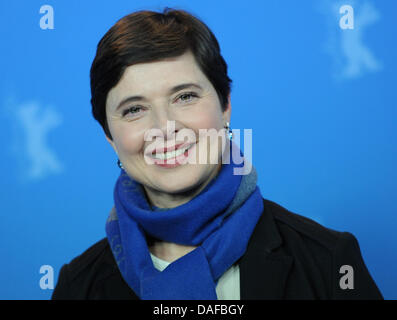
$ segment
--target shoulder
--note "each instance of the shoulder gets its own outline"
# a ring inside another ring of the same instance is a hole
[[[108,242],[106,237],[91,245],[90,247],[70,261],[67,265],[70,276],[69,280],[72,281],[82,273],[86,272],[88,270],[92,270],[93,267],[98,267],[97,265],[98,261],[106,262],[108,259],[107,255],[110,249]]]
[[[313,220],[295,212],[291,211],[277,203],[267,199],[264,199],[264,206],[266,211],[271,214],[277,226],[278,230],[282,236],[290,238],[296,238],[302,241],[315,243],[320,246],[331,251],[333,251],[340,240],[354,237],[350,232],[340,231],[328,228]]]
[[[275,234],[280,238],[279,247],[275,251],[278,256],[282,255],[291,257],[294,262],[294,274],[297,279],[301,274],[301,280],[308,276],[316,280],[315,283],[323,283],[323,288],[328,288],[329,296],[335,299],[383,299],[382,295],[370,274],[363,259],[358,241],[352,233],[344,231],[339,231],[328,228],[313,220],[293,212],[270,200],[264,199],[265,214],[271,217],[276,230]],[[342,275],[347,270],[351,270],[352,274],[354,273],[354,285],[352,281],[351,286],[355,290],[344,290],[344,284],[340,282],[343,280]],[[303,284],[302,280],[299,284]]]
[[[103,285],[104,281],[112,277],[120,278],[116,262],[115,262],[106,237],[95,243],[68,263],[64,264],[59,272],[58,281],[53,293],[52,299],[86,299],[95,298],[95,292],[98,292],[98,285]]]

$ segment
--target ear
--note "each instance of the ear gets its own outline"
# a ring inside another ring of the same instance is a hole
[[[113,141],[114,140],[112,140],[106,135],[105,134],[106,139],[112,147],[117,155],[118,155],[117,149]]]
[[[223,112],[223,116],[224,122],[229,122],[230,124],[231,114],[231,108],[230,93],[228,96],[228,101],[225,111]]]

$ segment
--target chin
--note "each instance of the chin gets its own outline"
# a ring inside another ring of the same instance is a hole
[[[208,178],[210,174],[208,168],[204,169],[204,168],[197,167],[195,168],[185,168],[189,170],[181,170],[180,172],[176,172],[170,176],[166,175],[156,180],[156,185],[159,191],[166,193],[175,194],[188,192],[193,190],[197,190]]]

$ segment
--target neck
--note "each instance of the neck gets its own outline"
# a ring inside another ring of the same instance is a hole
[[[154,244],[153,245],[149,247],[149,250],[152,254],[161,259],[170,262],[172,262],[180,258],[190,252],[196,248],[196,246],[189,246],[177,244],[169,242],[161,241],[157,241],[159,242],[154,242]]]

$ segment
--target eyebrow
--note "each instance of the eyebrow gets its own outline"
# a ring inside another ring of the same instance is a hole
[[[194,87],[202,90],[203,88],[199,85],[195,83],[183,83],[185,84],[180,84],[173,87],[169,90],[168,94],[170,95],[181,90],[188,88]],[[125,98],[120,102],[116,108],[116,111],[123,106],[128,103],[145,100],[145,96],[141,96],[137,95],[139,96],[130,96]]]

